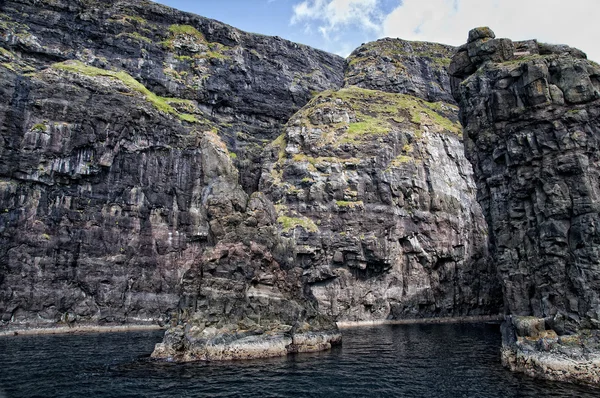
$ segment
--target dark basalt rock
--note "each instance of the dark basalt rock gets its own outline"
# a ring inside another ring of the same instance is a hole
[[[44,68],[51,62],[77,59],[99,68],[124,70],[158,95],[194,100],[207,116],[221,127],[220,133],[229,149],[237,154],[243,185],[248,192],[255,190],[258,180],[257,158],[263,145],[277,136],[282,125],[317,92],[340,87],[343,82],[344,61],[341,57],[278,38],[246,33],[220,22],[143,0],[110,1],[88,0],[71,0],[49,1],[19,0],[0,3],[0,43],[29,62],[35,69]]]
[[[182,273],[209,238],[205,211],[201,206],[204,151],[196,145],[203,137],[201,124],[183,122],[176,116],[161,113],[139,93],[117,79],[51,68],[28,76],[0,67],[0,94],[7,99],[0,108],[2,143],[0,147],[0,198],[2,210],[0,217],[0,269],[3,276],[0,286],[0,313],[3,321],[12,325],[50,326],[56,323],[116,322],[149,323],[163,322],[178,303],[177,286]]]
[[[256,216],[246,215],[248,192],[256,187],[260,163],[252,163],[266,141],[270,141],[287,118],[308,101],[313,92],[341,86],[344,64],[342,58],[277,38],[249,34],[218,22],[145,1],[23,1],[4,1],[0,5],[0,91],[4,99],[0,106],[0,318],[12,327],[91,323],[161,323],[188,307],[183,302],[177,311],[181,277],[202,258],[204,251],[232,234],[227,242],[243,240],[248,248],[252,242],[226,229],[244,219],[250,232],[243,236],[257,238]],[[284,246],[270,242],[266,250],[275,247],[282,254]],[[233,158],[243,171],[241,176],[232,163]],[[272,239],[276,239],[277,226],[273,226]]]
[[[503,289],[506,308],[509,314],[542,318],[543,328],[562,335],[600,327],[599,211],[600,207],[598,156],[600,132],[600,66],[587,60],[581,51],[565,46],[540,44],[534,41],[516,42],[471,32],[468,46],[460,48],[450,67],[453,78],[453,92],[460,107],[460,118],[465,130],[466,155],[473,164],[478,190],[478,197],[489,225],[490,251],[499,273]],[[561,380],[559,371],[544,371],[549,364],[545,363],[537,373]],[[523,370],[522,363],[513,359],[511,368]],[[570,372],[566,379],[581,379],[581,375]],[[535,339],[539,338],[539,331],[528,333]]]
[[[334,320],[372,320],[495,314],[499,300],[494,265],[487,262],[484,219],[473,197],[472,171],[462,154],[460,132],[446,68],[452,47],[387,39],[360,47],[346,63],[339,57],[273,37],[248,34],[218,22],[145,1],[48,0],[0,2],[0,116],[0,315],[3,328],[110,323],[169,323],[170,328],[152,355],[179,361],[247,358],[326,349],[341,340]],[[587,92],[577,90],[563,94],[566,101],[586,99]],[[484,58],[495,52],[474,49]]]
[[[399,39],[385,38],[370,43],[364,44],[353,52],[348,58],[344,82],[345,86],[357,86],[363,88],[415,96],[431,102],[443,101],[451,104],[455,103],[451,93],[449,77],[447,71],[452,56],[455,51],[455,47],[436,43],[409,41]]]

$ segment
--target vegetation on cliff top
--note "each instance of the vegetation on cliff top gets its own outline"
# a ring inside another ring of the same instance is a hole
[[[383,56],[393,60],[392,64],[399,70],[404,71],[407,67],[402,63],[402,59],[411,57],[418,58],[427,58],[433,63],[446,68],[450,64],[452,53],[452,48],[443,44],[417,41],[407,41],[399,39],[393,39],[387,38],[364,44],[353,52],[348,58],[348,64],[351,68],[363,70],[366,66],[376,64]]]
[[[151,103],[158,111],[165,113],[174,115],[187,122],[195,123],[200,121],[193,115],[179,112],[168,102],[180,102],[186,100],[171,99],[158,96],[149,90],[125,71],[116,71],[106,70],[87,65],[79,61],[66,61],[61,63],[57,63],[52,65],[54,69],[77,73],[92,77],[102,76],[112,78],[118,80],[130,89],[143,95],[147,101]]]
[[[337,91],[326,91],[316,96],[301,112],[302,120],[309,124],[310,116],[319,109],[328,108],[341,108],[347,107],[356,114],[356,120],[350,122],[344,132],[334,137],[339,143],[357,142],[369,136],[386,134],[399,124],[409,122],[421,126],[427,126],[431,131],[446,132],[458,135],[462,135],[462,129],[458,120],[452,120],[455,116],[457,110],[455,106],[441,102],[429,102],[410,95],[390,93],[351,86]],[[342,100],[341,104],[337,100]]]

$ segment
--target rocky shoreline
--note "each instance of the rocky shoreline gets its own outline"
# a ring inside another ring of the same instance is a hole
[[[163,342],[157,344],[151,358],[177,362],[242,360],[284,356],[293,353],[305,353],[329,350],[332,346],[342,344],[342,335],[337,331],[321,331],[300,333],[268,332],[269,333],[243,332],[238,331],[229,334],[221,333],[214,333],[204,331],[194,339],[185,339],[185,332],[183,327],[176,329],[170,329]]]
[[[337,324],[338,328],[342,329],[346,329],[358,327],[367,327],[383,325],[397,325],[440,324],[481,323],[492,322],[497,323],[503,321],[505,317],[502,315],[492,315],[488,316],[467,316],[451,317],[429,318],[400,319],[396,320],[383,320],[361,321],[338,321]]]
[[[572,335],[558,336],[552,329],[546,330],[544,319],[529,317],[513,317],[509,316],[502,327],[503,341],[503,346],[501,350],[501,361],[504,366],[512,371],[523,373],[531,377],[555,381],[580,383],[595,385],[600,384],[600,332],[596,330],[583,330]]]
[[[27,328],[12,328],[0,329],[0,337],[21,336],[46,335],[63,334],[76,334],[99,333],[129,332],[133,331],[156,330],[164,330],[166,327],[155,324],[132,324],[130,325],[88,325],[66,326],[51,327],[43,328],[39,327]]]
[[[0,337],[23,335],[73,334],[122,332],[150,330],[165,330],[169,327],[156,324],[103,325],[90,324],[86,325],[47,327],[12,327],[0,329]],[[457,317],[423,318],[392,320],[358,321],[340,321],[336,322],[338,329],[347,329],[359,327],[367,327],[385,325],[437,324],[472,323],[497,322],[503,321],[506,317],[500,316],[467,316]],[[332,336],[339,333],[331,333]]]

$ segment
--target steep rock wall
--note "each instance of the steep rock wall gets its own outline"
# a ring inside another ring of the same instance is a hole
[[[514,43],[507,39],[493,39],[493,33],[486,34],[475,32],[469,43],[454,57],[451,71],[461,82],[455,86],[455,95],[460,104],[461,118],[465,131],[467,155],[473,164],[481,203],[490,227],[491,252],[500,272],[507,309],[511,314],[556,317],[558,330],[567,331],[582,325],[595,326],[599,319],[599,292],[596,247],[598,208],[598,172],[596,166],[598,153],[600,68],[578,50],[563,46],[548,46],[534,42]]]
[[[370,55],[350,58],[345,90],[336,91],[343,83],[344,62],[341,58],[276,38],[248,34],[217,22],[144,1],[3,1],[2,5],[0,65],[3,98],[9,99],[0,106],[0,221],[0,310],[5,326],[87,323],[163,322],[170,317],[172,327],[154,356],[181,360],[246,358],[263,349],[272,354],[323,349],[340,340],[329,314],[341,320],[367,320],[497,314],[499,296],[493,268],[486,260],[485,226],[473,197],[471,170],[463,158],[454,105],[436,100],[448,100],[447,46],[396,40],[366,45]],[[290,120],[283,136],[257,157],[286,121],[316,92],[326,90]],[[390,44],[401,51],[379,58]]]
[[[36,69],[46,67],[48,63],[76,59],[99,68],[124,70],[158,95],[195,100],[207,117],[220,126],[219,132],[229,149],[237,153],[243,185],[249,192],[255,190],[258,180],[256,159],[264,145],[277,136],[282,125],[317,92],[340,87],[343,82],[344,60],[340,57],[278,38],[246,33],[220,22],[143,0],[109,1],[87,0],[3,1],[0,5],[0,44],[24,58]]]
[[[4,323],[41,325],[59,322],[154,322],[162,320],[176,307],[178,301],[177,286],[185,268],[189,266],[208,237],[208,224],[201,200],[205,186],[202,175],[206,172],[201,140],[202,132],[210,127],[181,120],[178,114],[162,114],[144,95],[117,78],[74,71],[83,64],[62,64],[27,76],[1,66],[1,95],[8,100],[0,107],[2,142],[0,146],[0,197],[2,201],[0,247],[0,312]]]
[[[445,99],[450,97],[449,77],[445,68],[451,48],[433,43],[408,42],[397,39],[385,39],[362,46],[349,57],[344,89],[318,95],[289,121],[283,133],[266,152],[260,189],[276,203],[279,219],[285,232],[297,242],[296,251],[322,310],[342,321],[357,321],[498,314],[501,298],[494,268],[487,259],[487,228],[475,196],[471,166],[464,156],[456,106],[443,101],[427,102],[428,98]],[[440,57],[433,61],[432,53]]]
[[[179,302],[180,284],[186,271],[203,262],[204,252],[226,238],[218,219],[228,219],[232,226],[245,214],[249,199],[242,189],[251,190],[256,187],[251,154],[244,154],[243,146],[257,153],[293,112],[306,103],[314,91],[341,86],[344,61],[339,57],[276,38],[245,33],[218,22],[144,1],[7,1],[0,3],[0,90],[6,101],[0,105],[0,209],[0,311],[3,323],[12,326],[49,326],[59,323],[157,323],[188,310],[188,302]],[[284,257],[285,249],[279,248],[276,258],[292,264],[295,259]],[[239,215],[232,220],[225,212],[235,208]],[[222,197],[211,208],[217,186]],[[222,203],[225,210],[210,213]],[[240,177],[233,161],[244,171]]]
[[[465,130],[466,153],[474,168],[480,202],[489,226],[490,250],[502,283],[506,310],[510,315],[503,326],[503,363],[511,369],[542,378],[598,384],[600,380],[600,354],[597,343],[600,320],[599,201],[600,65],[588,60],[582,51],[562,45],[549,45],[534,41],[514,42],[508,39],[496,39],[490,28],[478,28],[470,31],[468,43],[459,49],[450,66],[454,94],[460,106],[460,118]]]

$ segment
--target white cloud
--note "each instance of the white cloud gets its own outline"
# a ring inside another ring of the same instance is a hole
[[[458,45],[465,43],[469,29],[478,26],[490,26],[498,37],[507,37],[513,40],[537,39],[543,42],[567,44],[585,51],[590,59],[600,61],[600,47],[596,42],[600,37],[600,25],[597,21],[600,10],[600,1],[593,0],[420,0],[403,0],[401,5],[386,16],[383,22],[383,36],[398,37],[408,40],[430,41]]]
[[[293,16],[291,20],[292,24],[303,22],[314,22],[318,24],[318,30],[324,38],[329,40],[331,34],[339,31],[345,28],[355,27],[378,34],[382,34],[382,22],[385,16],[380,13],[378,6],[378,0],[306,0],[293,6]]]

